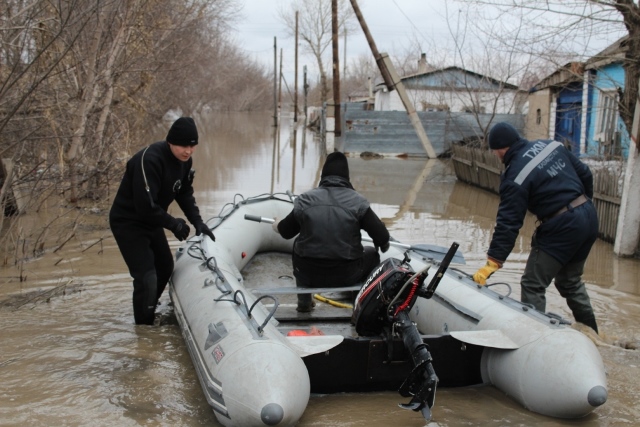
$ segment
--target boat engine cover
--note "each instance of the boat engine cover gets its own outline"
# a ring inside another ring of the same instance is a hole
[[[355,326],[358,334],[362,336],[375,336],[380,334],[384,326],[392,321],[387,315],[389,305],[401,290],[406,281],[415,273],[411,266],[395,258],[388,258],[376,267],[371,273],[356,297],[352,318],[352,322]],[[400,298],[401,303],[405,298]]]

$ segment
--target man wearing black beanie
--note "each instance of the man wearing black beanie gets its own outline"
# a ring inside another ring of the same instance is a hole
[[[213,233],[203,222],[194,198],[192,185],[194,173],[192,169],[192,156],[198,143],[198,133],[194,120],[189,117],[181,117],[172,124],[165,141],[155,142],[137,153],[127,162],[126,169],[109,214],[110,227],[133,280],[133,305],[135,324],[153,324],[156,306],[173,271],[174,260],[163,229],[169,229],[180,242],[188,237],[190,229],[185,220],[171,216],[166,210],[175,199],[189,221],[194,225],[197,235],[203,234],[215,241]]]
[[[369,202],[360,194],[354,190],[349,180],[349,171],[347,157],[342,152],[335,152],[328,155],[322,170],[321,179],[318,187],[302,194],[295,199],[292,212],[281,221],[276,221],[273,225],[274,230],[287,240],[296,237],[293,252],[293,265],[297,286],[303,288],[348,286],[363,281],[380,261],[378,246],[384,253],[389,247],[389,233],[384,224],[370,207]],[[310,294],[299,294],[297,311],[302,312],[309,312],[314,305]],[[375,248],[361,246],[361,229],[365,230],[373,240]]]
[[[488,278],[501,267],[512,250],[528,209],[537,216],[539,224],[532,238],[530,254],[521,281],[521,301],[544,313],[546,308],[545,290],[555,278],[555,287],[565,299],[576,320],[598,331],[595,315],[582,278],[585,262],[598,234],[598,222],[596,210],[591,201],[593,194],[593,177],[588,167],[577,158],[559,142],[548,140],[528,141],[520,136],[512,125],[504,122],[494,125],[489,134],[489,146],[505,165],[505,171],[501,174],[500,199],[496,224],[488,252],[488,262],[474,274],[473,280],[484,286]]]

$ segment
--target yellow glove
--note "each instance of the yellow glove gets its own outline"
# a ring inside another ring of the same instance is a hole
[[[488,259],[485,265],[476,272],[473,276],[473,280],[477,283],[483,286],[486,285],[486,280],[496,271],[501,268],[501,265],[491,259]]]

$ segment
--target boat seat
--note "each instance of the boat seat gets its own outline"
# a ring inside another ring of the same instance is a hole
[[[342,292],[347,292],[360,291],[362,284],[345,287],[305,288],[293,287],[285,287],[265,289],[261,289],[255,288],[250,291],[255,295],[277,295],[300,294],[306,294],[325,293],[329,292],[333,293]]]

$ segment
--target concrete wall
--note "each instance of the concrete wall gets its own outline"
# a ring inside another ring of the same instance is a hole
[[[548,88],[529,94],[529,106],[528,113],[526,117],[526,122],[523,135],[527,140],[545,139],[549,138],[551,92]]]
[[[366,152],[373,152],[388,156],[403,155],[419,157],[426,157],[426,153],[405,111],[366,111],[354,104],[346,104],[344,108],[341,144],[341,151],[352,154]],[[441,155],[449,151],[451,143],[470,137],[482,137],[487,126],[502,121],[510,122],[521,132],[524,127],[525,116],[521,115],[503,114],[496,115],[486,114],[477,116],[469,113],[421,112],[417,113],[426,133],[437,155]],[[483,126],[478,126],[478,119]]]

